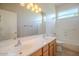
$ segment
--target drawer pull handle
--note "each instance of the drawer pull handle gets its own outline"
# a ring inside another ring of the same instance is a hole
[[[19,54],[22,54],[22,52],[19,52]]]

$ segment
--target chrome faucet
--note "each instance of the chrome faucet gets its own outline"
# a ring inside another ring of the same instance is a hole
[[[15,46],[16,47],[20,46],[21,45],[21,41],[19,39],[17,43]]]

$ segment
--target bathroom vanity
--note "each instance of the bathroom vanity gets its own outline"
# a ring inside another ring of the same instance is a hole
[[[57,39],[53,40],[52,41],[48,43],[44,46],[32,54],[32,56],[55,56],[56,54],[56,40]]]
[[[0,43],[0,55],[7,56],[52,56],[56,55],[56,37],[47,37],[43,38],[42,35],[32,35],[34,36],[24,37],[18,38],[15,40],[11,40],[13,39]],[[17,43],[19,39],[21,43],[21,45],[19,45],[15,47],[15,46]],[[7,44],[7,45],[6,46],[6,44]],[[1,49],[1,47],[2,47],[2,48]]]
[[[56,54],[56,37],[48,37],[44,38],[40,35],[36,35],[36,37],[34,36],[30,37],[31,40],[29,40],[25,41],[28,43],[23,44],[25,43],[21,44],[23,45],[19,51],[18,50],[18,55],[23,56],[55,56]],[[20,41],[22,42],[24,41]],[[25,38],[24,37],[24,39],[25,39]],[[33,39],[31,39],[31,38],[32,38]]]

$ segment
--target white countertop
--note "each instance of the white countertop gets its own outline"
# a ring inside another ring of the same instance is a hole
[[[57,38],[55,37],[49,37],[43,38],[42,35],[38,35],[34,36],[31,36],[29,37],[17,38],[22,41],[20,42],[22,43],[20,47],[18,48],[19,50],[13,48],[13,50],[9,52],[8,56],[9,55],[22,56],[29,56],[30,55],[39,49],[42,48],[42,47],[55,39]],[[21,52],[22,52],[22,54],[18,54]]]

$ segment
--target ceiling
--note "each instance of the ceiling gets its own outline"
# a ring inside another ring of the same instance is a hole
[[[54,4],[56,3],[38,3],[38,5],[42,8],[43,12],[47,13],[51,13],[54,12],[54,5],[57,5],[58,6],[62,4],[58,3]],[[19,7],[20,8],[22,7],[18,4],[20,3],[0,3],[0,8],[3,8],[4,5],[7,10],[8,8],[7,7],[13,8],[12,9],[12,11],[16,11]]]

